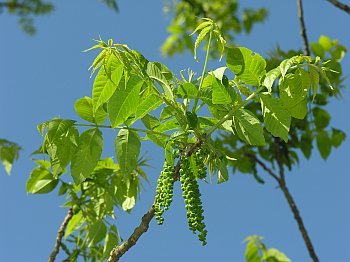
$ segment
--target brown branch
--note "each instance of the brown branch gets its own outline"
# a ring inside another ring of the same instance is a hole
[[[349,14],[350,14],[350,6],[347,5],[340,2],[336,0],[326,0],[338,8],[344,11]]]
[[[277,161],[279,169],[279,176],[277,181],[281,189],[282,190],[297,223],[305,244],[310,256],[314,262],[318,262],[319,260],[317,256],[310,238],[308,234],[300,213],[292,196],[287,187],[285,178],[285,174],[282,155],[285,149],[283,142],[279,138],[275,138],[275,157]]]
[[[59,253],[59,249],[61,245],[62,239],[66,229],[67,225],[71,219],[73,215],[73,210],[74,209],[70,208],[59,229],[57,234],[56,241],[54,248],[50,256],[48,261],[51,262],[55,261],[55,259],[58,253]]]
[[[299,229],[301,233],[310,256],[314,262],[318,262],[319,260],[317,256],[312,243],[305,226],[304,225],[302,218],[294,200],[290,192],[289,191],[284,179],[279,180],[279,185],[284,194],[285,198],[286,198],[291,209],[295,219],[297,222]]]
[[[304,20],[303,9],[302,0],[297,0],[298,9],[298,13],[299,21],[301,29],[301,34],[303,41],[304,47],[304,51],[305,55],[310,55],[310,51],[308,42],[308,38],[306,32],[306,28]]]
[[[140,224],[134,231],[129,238],[120,245],[115,247],[111,252],[109,257],[108,262],[114,262],[119,260],[121,256],[127,252],[132,246],[134,246],[142,234],[146,232],[148,230],[150,221],[151,221],[154,216],[155,213],[154,204],[153,204],[146,214],[143,216]]]
[[[264,170],[278,182],[279,182],[279,177],[275,174],[273,170],[266,166],[264,162],[263,162],[254,155],[249,153],[244,154],[253,161],[260,165]]]

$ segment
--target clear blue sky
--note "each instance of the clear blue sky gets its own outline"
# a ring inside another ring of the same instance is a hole
[[[76,99],[91,94],[92,81],[88,69],[95,54],[80,52],[93,44],[92,40],[101,35],[103,39],[113,38],[115,42],[125,43],[144,54],[150,60],[160,60],[176,72],[189,66],[198,72],[199,68],[189,53],[170,59],[161,58],[159,48],[166,36],[167,19],[162,12],[162,1],[119,1],[120,13],[116,14],[97,1],[56,1],[56,11],[50,15],[35,20],[38,32],[34,37],[26,36],[17,25],[17,19],[4,14],[0,15],[0,115],[0,137],[18,142],[23,148],[20,159],[14,166],[13,174],[9,177],[0,170],[0,261],[24,261],[35,262],[46,261],[52,250],[58,228],[67,210],[59,207],[66,200],[54,193],[47,195],[27,195],[25,185],[30,171],[34,166],[30,159],[30,153],[39,147],[42,139],[36,129],[37,124],[56,116],[64,118],[77,119],[73,106]],[[263,186],[256,183],[252,177],[238,173],[231,176],[229,182],[220,185],[208,184],[201,185],[205,212],[205,219],[208,230],[208,245],[203,248],[192,233],[188,231],[184,207],[177,184],[175,200],[162,227],[152,221],[149,231],[141,237],[137,245],[124,256],[122,261],[223,261],[244,261],[245,246],[242,242],[246,236],[255,234],[264,236],[266,245],[283,250],[294,262],[310,262],[308,254],[289,208],[275,182],[267,178],[268,183]],[[290,189],[294,196],[321,261],[343,262],[350,261],[349,246],[350,222],[350,176],[347,164],[350,155],[349,138],[340,149],[334,150],[327,161],[323,161],[315,150],[310,161],[306,161],[301,157],[300,168],[286,175]],[[238,36],[238,43],[264,55],[278,42],[283,49],[302,47],[297,18],[296,1],[249,1],[243,1],[245,6],[267,6],[270,10],[270,16],[264,24],[254,27],[252,34]],[[305,1],[305,10],[309,39],[314,42],[322,33],[347,45],[350,41],[350,35],[346,26],[350,24],[350,16],[332,6],[324,0]],[[152,159],[151,164],[155,168],[147,170],[152,185],[145,184],[140,200],[130,215],[118,211],[115,223],[124,238],[128,237],[152,202],[156,179],[160,170],[164,152],[146,143],[142,148]],[[329,108],[332,115],[332,125],[350,134],[350,120],[348,115],[350,92],[345,90],[343,100],[333,100]],[[105,142],[104,156],[113,156],[113,138],[116,134],[111,131],[110,140]],[[350,54],[343,61],[344,74],[348,76],[350,72]],[[57,261],[64,259],[62,250]],[[217,67],[217,63],[213,61],[212,66]],[[344,84],[350,85],[348,78]]]

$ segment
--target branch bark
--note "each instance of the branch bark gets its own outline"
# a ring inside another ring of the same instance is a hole
[[[251,160],[256,162],[260,166],[271,176],[276,180],[286,199],[291,210],[298,225],[300,233],[301,233],[306,247],[310,256],[314,262],[320,262],[317,256],[314,248],[308,233],[296,204],[286,184],[285,176],[284,171],[283,165],[283,161],[281,157],[280,146],[276,143],[282,143],[277,137],[275,140],[277,147],[275,154],[279,169],[279,174],[277,174],[270,168],[266,166],[264,162],[259,159],[254,155],[250,154],[246,154]]]
[[[336,0],[326,0],[335,6],[336,7],[340,9],[349,14],[350,14],[350,6],[347,5]]]
[[[302,41],[303,39],[304,51],[305,55],[310,55],[310,51],[308,42],[308,38],[306,33],[306,29],[303,12],[303,7],[302,0],[297,0],[298,10],[298,14],[301,31]]]
[[[64,235],[67,225],[71,219],[73,215],[73,210],[74,209],[70,208],[59,229],[57,234],[56,241],[54,248],[50,256],[48,261],[51,262],[55,261],[55,259],[58,253],[59,253],[59,249],[61,245],[62,239]]]
[[[140,225],[136,227],[134,231],[128,239],[120,245],[116,247],[111,251],[110,256],[108,260],[108,262],[114,262],[119,261],[120,257],[124,254],[133,246],[134,246],[142,234],[146,232],[148,230],[150,221],[151,221],[154,216],[155,211],[154,209],[154,205],[152,205],[150,209],[148,211],[142,218]]]

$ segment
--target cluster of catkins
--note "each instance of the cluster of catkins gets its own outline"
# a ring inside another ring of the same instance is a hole
[[[175,174],[175,168],[166,161],[165,162],[159,177],[156,191],[155,206],[155,216],[160,226],[164,221],[163,214],[169,207],[172,201],[173,191],[173,187],[175,180],[175,176],[179,175],[181,187],[187,213],[187,217],[189,228],[195,235],[198,231],[198,237],[202,244],[202,245],[206,245],[206,240],[207,230],[204,221],[203,210],[200,191],[198,186],[197,179],[206,179],[207,170],[205,162],[206,154],[200,147],[198,150],[194,152],[192,156],[196,166],[196,176],[190,164],[190,156],[182,155],[179,160],[179,174]]]

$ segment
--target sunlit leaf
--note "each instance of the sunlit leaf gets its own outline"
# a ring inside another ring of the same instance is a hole
[[[89,122],[99,124],[104,123],[106,120],[107,113],[104,111],[102,107],[97,108],[95,112],[94,113],[93,107],[92,100],[90,97],[84,96],[86,97],[78,99],[75,103],[74,107],[78,115],[83,119]]]

